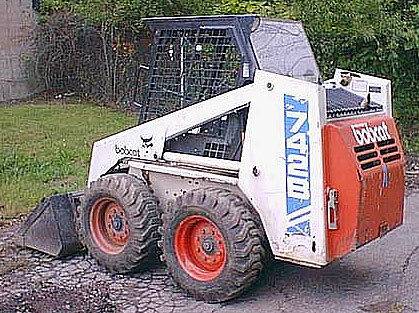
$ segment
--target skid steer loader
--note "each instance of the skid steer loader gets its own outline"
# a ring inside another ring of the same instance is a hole
[[[224,301],[239,295],[257,279],[269,257],[311,267],[321,267],[382,236],[402,223],[404,194],[404,155],[392,113],[390,80],[337,69],[333,78],[324,82],[300,22],[267,19],[254,15],[241,15],[144,19],[154,36],[146,90],[139,115],[139,125],[95,142],[93,148],[86,192],[54,196],[43,201],[21,229],[22,244],[55,255],[68,254],[84,245],[97,261],[112,272],[125,272],[140,268],[160,253],[175,281],[191,295],[210,302]]]

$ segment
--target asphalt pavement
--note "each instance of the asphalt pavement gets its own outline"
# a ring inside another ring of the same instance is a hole
[[[293,312],[305,313],[312,312],[360,312],[383,313],[419,312],[419,193],[415,192],[406,198],[404,224],[384,237],[363,247],[340,260],[334,262],[322,269],[309,269],[279,262],[275,262],[269,272],[268,277],[261,281],[259,288],[254,289],[231,305],[221,307],[214,312]]]

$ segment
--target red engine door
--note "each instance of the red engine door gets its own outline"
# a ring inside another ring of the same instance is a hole
[[[381,236],[400,225],[403,219],[404,191],[404,166],[405,162],[402,148],[394,120],[384,115],[363,119],[359,118],[333,122],[324,126],[323,134],[325,192],[325,201],[327,209],[331,190],[337,190],[336,211],[330,209],[326,210],[326,219],[336,220],[336,227],[329,226],[327,230],[328,261],[339,258],[360,246]]]

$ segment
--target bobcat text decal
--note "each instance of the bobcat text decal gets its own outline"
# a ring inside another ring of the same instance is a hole
[[[362,123],[356,124],[351,125],[352,131],[355,138],[359,145],[369,144],[370,143],[374,143],[378,141],[383,141],[391,138],[386,123],[383,121],[380,125],[371,127],[370,128],[366,122]]]
[[[123,147],[119,147],[117,146],[119,145],[115,144],[115,153],[117,154],[121,154],[129,156],[138,157],[140,156],[140,149],[136,149],[128,148],[124,145]]]
[[[289,95],[284,95],[285,117],[285,149],[286,153],[287,211],[287,216],[288,220],[287,227],[287,232],[292,234],[299,235],[310,236],[311,232],[310,225],[310,206],[311,202],[310,193],[310,178],[309,155],[310,151],[308,130],[309,132],[308,115],[308,101],[299,99]]]

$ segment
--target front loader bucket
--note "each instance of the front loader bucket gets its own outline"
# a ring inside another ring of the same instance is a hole
[[[48,198],[44,198],[37,206],[24,223],[18,232],[18,239],[21,246],[28,247],[55,256],[63,256],[71,254],[81,250],[82,246],[78,239],[75,227],[75,209],[80,200],[82,193],[71,193],[67,194],[55,195]]]

